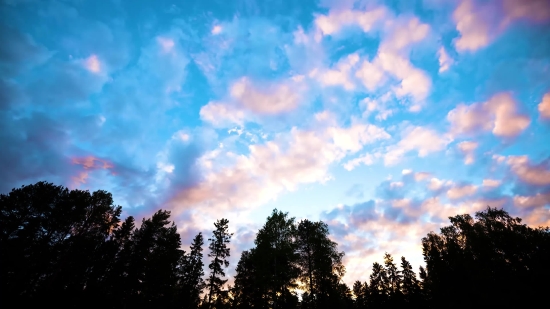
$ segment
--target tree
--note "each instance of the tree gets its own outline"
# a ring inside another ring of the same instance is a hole
[[[297,301],[297,297],[293,291],[297,287],[296,280],[300,271],[296,265],[297,257],[294,244],[295,232],[294,218],[288,217],[288,213],[283,213],[275,208],[272,213],[267,219],[265,224],[258,232],[255,241],[256,247],[252,256],[257,274],[256,279],[256,283],[262,295],[263,302],[255,305],[261,307],[271,307],[277,309],[288,307],[292,307]]]
[[[234,297],[233,308],[239,309],[254,308],[265,308],[261,305],[265,305],[262,299],[262,294],[258,284],[258,275],[255,254],[255,248],[243,251],[237,266],[236,271],[234,287],[232,291],[233,297]]]
[[[45,182],[40,182],[13,190],[8,195],[0,194],[0,267],[1,287],[5,302],[23,304],[39,300],[43,304],[54,303],[58,304],[69,303],[77,299],[88,299],[93,302],[92,287],[98,287],[97,281],[104,277],[105,267],[109,260],[107,245],[113,231],[117,229],[121,210],[121,206],[114,206],[111,194],[101,190],[92,193],[80,190],[71,190]]]
[[[406,257],[401,257],[402,279],[401,291],[402,291],[404,306],[411,306],[416,307],[420,305],[421,300],[420,287],[419,282],[414,272],[410,263],[404,258]]]
[[[369,308],[380,308],[386,305],[389,296],[389,292],[387,284],[388,281],[386,271],[382,265],[374,261],[372,268],[372,272],[370,276],[369,291]]]
[[[352,290],[355,297],[355,299],[353,308],[357,309],[361,309],[366,308],[367,304],[368,296],[368,286],[367,282],[362,283],[362,282],[358,280],[354,282]]]
[[[297,251],[299,256],[298,263],[301,269],[300,278],[305,284],[313,308],[318,308],[333,307],[340,303],[342,297],[347,297],[345,291],[340,289],[340,281],[345,272],[345,269],[342,263],[343,252],[337,252],[337,244],[328,238],[329,230],[325,222],[312,222],[308,220],[303,220],[298,224],[296,238]]]
[[[395,264],[391,255],[386,252],[384,256],[384,261],[387,277],[388,301],[390,307],[399,307],[403,305],[402,301],[403,299],[401,290],[402,284],[402,275]]]
[[[128,287],[129,305],[140,307],[162,307],[170,305],[176,294],[178,283],[177,270],[180,266],[181,259],[184,253],[180,248],[181,244],[180,236],[174,223],[169,221],[170,211],[159,210],[149,219],[143,219],[140,228],[135,230],[132,237],[131,252],[128,275]]]
[[[540,283],[550,276],[550,267],[546,266],[550,258],[550,232],[548,228],[533,229],[521,223],[521,219],[511,217],[506,211],[489,208],[475,214],[475,219],[466,214],[450,217],[451,225],[442,228],[440,234],[430,233],[422,240],[424,259],[426,263],[425,286],[430,292],[432,306],[440,308],[443,304],[455,308],[469,305],[473,301],[480,306],[503,307],[513,306],[528,307],[544,301],[545,289]],[[454,299],[451,305],[449,299]]]
[[[198,233],[195,237],[191,246],[189,255],[185,255],[181,262],[182,266],[182,270],[180,288],[183,297],[182,301],[186,308],[198,308],[200,301],[200,295],[205,287],[205,284],[203,279],[204,273],[203,268],[204,264],[202,260],[203,256],[202,251],[203,251],[202,247],[204,243],[202,233]]]
[[[209,238],[210,243],[209,248],[210,250],[209,257],[213,258],[209,265],[210,273],[208,280],[207,278],[208,286],[208,308],[215,308],[223,302],[224,294],[222,290],[223,286],[227,281],[227,279],[221,279],[225,276],[224,267],[229,267],[229,262],[227,259],[230,255],[230,250],[227,246],[233,234],[228,232],[228,219],[221,219],[214,223],[215,229],[211,238]]]

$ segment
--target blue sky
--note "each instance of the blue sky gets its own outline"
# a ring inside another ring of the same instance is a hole
[[[373,261],[381,259],[384,252],[409,258],[416,267],[422,263],[420,238],[446,224],[448,216],[481,210],[488,206],[501,207],[533,226],[550,225],[550,31],[550,3],[544,0],[304,1],[119,1],[61,1],[1,0],[0,93],[1,191],[42,180],[84,190],[108,189],[127,215],[148,216],[160,208],[171,210],[186,245],[198,231],[209,232],[215,220],[226,216],[234,233],[232,270],[241,251],[252,246],[254,234],[274,207],[295,216],[328,222],[333,238],[346,253],[347,282],[367,279]]]

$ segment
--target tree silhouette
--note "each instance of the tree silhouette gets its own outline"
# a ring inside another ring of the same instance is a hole
[[[205,283],[203,279],[204,273],[203,267],[204,265],[203,260],[202,247],[204,243],[202,233],[198,233],[195,237],[191,246],[189,255],[183,256],[181,271],[182,271],[180,281],[180,292],[182,295],[181,301],[186,308],[198,308],[201,300],[200,295],[205,287]]]
[[[297,250],[299,255],[298,264],[301,269],[300,279],[306,283],[305,287],[309,297],[308,300],[309,304],[308,308],[322,308],[334,306],[340,303],[341,299],[347,297],[348,292],[339,285],[341,277],[345,274],[345,269],[342,263],[343,252],[337,252],[337,244],[328,238],[329,231],[327,225],[322,222],[314,222],[307,220],[303,220],[298,225],[296,235]]]
[[[520,218],[512,218],[506,211],[488,207],[485,211],[475,213],[475,219],[468,215],[458,215],[450,218],[451,225],[441,229],[441,234],[429,233],[422,241],[424,258],[426,263],[425,285],[430,294],[432,307],[439,307],[443,305],[454,308],[467,305],[473,302],[482,306],[500,307],[515,306],[527,307],[542,302],[547,285],[543,284],[550,274],[550,269],[547,264],[550,259],[550,233],[548,228],[540,228],[534,229],[522,224]]]
[[[210,265],[209,263],[210,274],[207,280],[208,286],[208,301],[207,299],[208,308],[219,308],[225,301],[224,297],[225,295],[224,291],[222,290],[223,286],[227,281],[227,279],[222,279],[225,275],[224,268],[228,267],[229,263],[227,259],[230,255],[230,250],[227,246],[233,234],[228,232],[228,219],[221,219],[216,221],[214,225],[216,229],[213,232],[213,236],[209,238],[210,244],[209,246],[210,252],[208,256],[212,258]]]

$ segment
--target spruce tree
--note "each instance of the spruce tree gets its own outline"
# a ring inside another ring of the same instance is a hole
[[[209,263],[210,274],[207,280],[208,292],[208,308],[214,308],[223,301],[224,294],[222,289],[227,280],[222,278],[225,277],[224,267],[225,268],[229,267],[229,262],[227,259],[230,255],[230,250],[227,246],[230,241],[233,234],[228,232],[228,220],[224,218],[214,223],[215,229],[212,237],[208,239],[210,242],[209,248],[211,252],[207,255],[212,259],[210,265]]]

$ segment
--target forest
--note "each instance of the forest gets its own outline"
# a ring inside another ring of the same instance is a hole
[[[425,265],[415,271],[405,257],[394,257],[387,253],[372,265],[371,276],[348,287],[342,279],[346,271],[342,261],[344,254],[329,237],[329,227],[322,221],[297,220],[288,214],[275,209],[257,232],[253,248],[242,252],[231,252],[229,247],[232,237],[227,218],[215,221],[210,235],[196,234],[189,248],[182,248],[181,240],[169,211],[159,210],[137,225],[133,217],[121,218],[122,207],[115,205],[111,194],[101,190],[93,192],[69,189],[45,181],[17,188],[0,196],[0,252],[1,300],[3,308],[28,307],[32,304],[62,308],[86,307],[105,308],[271,308],[275,309],[292,308],[447,308],[484,307],[496,308],[529,307],[546,303],[550,274],[550,231],[548,227],[533,228],[523,224],[521,219],[512,217],[504,210],[488,207],[474,215],[460,214],[449,218],[450,222],[438,232],[430,232],[421,241]],[[236,273],[230,287],[226,273],[231,267]],[[240,254],[238,265],[229,265],[228,257]]]

